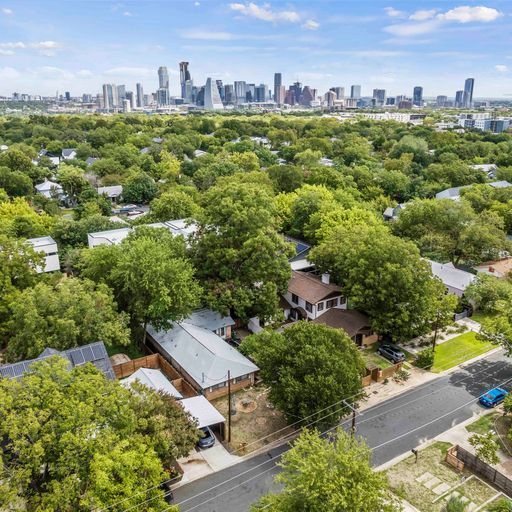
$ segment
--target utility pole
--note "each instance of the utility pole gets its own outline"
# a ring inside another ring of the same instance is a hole
[[[228,370],[228,377],[227,375],[228,381],[228,438],[227,440],[229,444],[231,441],[231,385],[230,370]]]
[[[356,407],[345,400],[342,400],[345,405],[352,411],[351,434],[352,438],[353,437],[355,436],[356,428],[356,417],[357,411]]]
[[[438,309],[437,311],[435,327],[433,342],[432,348],[433,352],[435,352],[436,346],[437,337],[439,325],[440,314],[440,310]]]

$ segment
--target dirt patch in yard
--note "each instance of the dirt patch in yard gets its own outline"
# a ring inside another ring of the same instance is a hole
[[[294,428],[288,427],[283,415],[268,402],[268,390],[265,386],[260,385],[233,393],[232,404],[232,409],[236,413],[231,416],[231,442],[228,447],[234,455],[243,455],[264,447],[285,436],[294,432]],[[228,397],[222,397],[211,402],[227,420],[228,414]]]

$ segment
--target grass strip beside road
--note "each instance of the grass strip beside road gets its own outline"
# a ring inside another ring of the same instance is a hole
[[[497,346],[489,342],[478,340],[475,332],[470,331],[436,346],[434,364],[431,370],[436,373],[440,372],[461,364],[468,360],[472,359],[493,349]]]

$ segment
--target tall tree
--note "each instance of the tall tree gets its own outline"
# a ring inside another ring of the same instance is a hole
[[[127,390],[116,381],[109,380],[91,364],[76,367],[69,371],[67,361],[59,356],[53,357],[33,364],[30,372],[19,380],[0,379],[0,436],[3,440],[0,476],[0,509],[5,510],[23,509],[32,512],[47,510],[58,510],[64,512],[88,512],[93,509],[105,509],[120,512],[130,507],[140,507],[149,512],[162,512],[169,509],[158,484],[170,478],[166,471],[170,458],[186,455],[194,445],[198,437],[197,430],[190,418],[175,401],[145,388],[143,396]],[[164,445],[170,451],[162,456],[161,452]],[[163,412],[164,420],[154,414]]]
[[[429,331],[438,318],[447,318],[456,306],[456,297],[445,294],[445,287],[438,279],[433,279],[429,264],[420,258],[418,249],[412,243],[391,235],[385,226],[376,226],[356,224],[352,226],[341,226],[336,228],[316,247],[310,252],[310,258],[321,271],[331,273],[335,282],[339,283],[345,295],[349,297],[356,308],[360,308],[368,313],[375,331],[382,335],[390,335],[399,341]]]
[[[268,510],[275,512],[293,512],[298,511],[319,512],[365,512],[369,511],[390,512],[400,510],[400,506],[390,491],[384,473],[373,471],[370,464],[370,450],[363,441],[350,437],[343,429],[338,429],[334,441],[319,436],[315,431],[304,431],[289,451],[284,454],[280,463],[281,471],[275,478],[276,482],[284,487],[280,493],[266,495],[252,508],[253,512]]]
[[[225,178],[219,184],[211,189],[203,198],[204,209],[199,221],[199,228],[192,245],[192,253],[198,271],[198,275],[204,284],[206,301],[210,307],[223,312],[233,312],[236,316],[246,319],[257,316],[264,320],[278,316],[278,295],[286,291],[290,275],[288,257],[291,253],[291,248],[276,231],[277,214],[271,193],[266,187],[250,181],[246,183],[233,179]]]
[[[8,306],[11,316],[4,326],[5,333],[9,339],[6,355],[9,360],[13,361],[37,357],[47,347],[62,350],[102,340],[107,345],[119,344],[124,345],[129,344],[129,332],[127,326],[127,314],[116,312],[116,307],[111,290],[104,284],[96,284],[91,281],[70,278],[63,280],[54,286],[41,282],[15,296]]]
[[[287,328],[281,333],[273,331],[264,331],[246,338],[241,345],[242,352],[251,356],[260,368],[262,378],[270,387],[269,400],[292,421],[308,417],[305,423],[317,420],[319,425],[332,425],[348,411],[342,400],[354,401],[354,397],[361,389],[361,379],[364,369],[364,364],[354,343],[341,329],[335,329],[319,324],[300,321]]]

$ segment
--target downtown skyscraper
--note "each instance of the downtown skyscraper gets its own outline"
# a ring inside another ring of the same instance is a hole
[[[167,67],[162,66],[158,68],[159,88],[157,92],[157,103],[162,106],[169,105],[170,101],[169,78]]]
[[[465,82],[463,97],[463,107],[466,108],[471,108],[473,103],[474,78],[467,78]]]
[[[188,103],[192,102],[193,90],[193,82],[188,68],[189,62],[184,61],[179,63],[180,78],[181,92],[181,96],[184,101]]]

